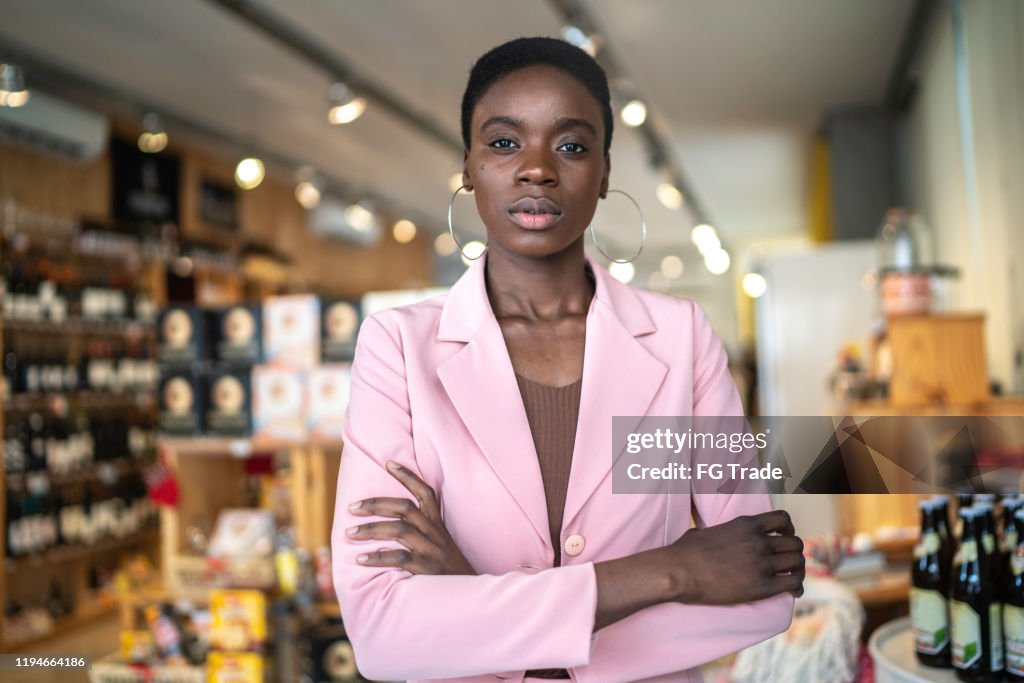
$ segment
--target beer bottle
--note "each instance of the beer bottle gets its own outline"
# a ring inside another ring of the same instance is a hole
[[[973,494],[962,493],[958,495],[958,510],[956,522],[956,527],[954,531],[955,537],[958,540],[962,538],[962,519],[960,512],[969,508],[973,505]]]
[[[932,498],[935,509],[936,528],[938,532],[942,551],[943,562],[948,574],[951,567],[952,559],[954,552],[954,542],[949,521],[949,505],[948,500],[945,496],[937,495]]]
[[[1008,580],[1005,591],[1003,614],[1006,654],[1006,677],[1012,681],[1024,681],[1024,538],[1020,538],[1014,548],[1008,562]],[[1024,528],[1024,508],[1018,506],[1014,515],[1014,522],[1018,528]]]
[[[954,561],[950,600],[950,615],[953,665],[959,680],[970,682],[999,681],[1003,667],[1001,621],[995,618],[996,612],[993,608],[992,587],[987,559],[982,543],[981,513],[971,507],[959,511],[963,524],[963,533]]]
[[[921,519],[921,538],[914,548],[914,558],[912,568],[912,586],[910,596],[910,610],[917,658],[924,665],[949,668],[951,664],[948,602],[949,578],[936,523],[937,506],[931,501],[919,501]]]

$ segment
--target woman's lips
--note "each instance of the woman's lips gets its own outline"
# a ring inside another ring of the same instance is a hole
[[[540,230],[548,228],[561,218],[561,214],[547,213],[517,212],[510,212],[513,221],[521,227],[530,230]]]

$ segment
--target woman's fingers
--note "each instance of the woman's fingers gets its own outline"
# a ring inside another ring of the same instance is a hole
[[[768,539],[768,545],[771,551],[775,553],[787,553],[791,552],[802,553],[804,545],[802,539],[796,536],[770,536]]]
[[[768,567],[773,574],[797,572],[798,571],[803,571],[805,564],[805,558],[801,553],[792,552],[788,553],[780,553],[773,555],[768,558]]]
[[[420,509],[431,518],[439,519],[435,493],[433,489],[414,473],[395,461],[388,461],[387,466],[389,473],[397,479],[406,489],[410,491],[419,503]]]
[[[413,552],[419,552],[425,550],[431,545],[423,533],[407,520],[396,520],[398,521],[373,522],[349,528],[345,531],[348,538],[354,541],[378,540],[387,541],[397,541]]]

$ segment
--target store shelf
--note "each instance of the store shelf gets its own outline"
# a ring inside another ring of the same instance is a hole
[[[327,449],[339,449],[343,446],[341,440],[306,440],[299,442],[294,441],[256,440],[245,438],[199,437],[161,437],[158,442],[159,448],[182,456],[202,456],[247,458],[255,453],[281,451],[314,446]]]
[[[25,571],[73,561],[86,557],[90,557],[154,541],[159,537],[159,527],[155,527],[118,539],[105,539],[90,545],[79,545],[63,547],[58,547],[36,554],[22,557],[8,558],[5,562],[7,573],[16,573]]]
[[[126,455],[122,457],[92,464],[77,471],[61,474],[46,473],[51,487],[60,487],[90,482],[112,477],[118,480],[128,475],[135,474],[141,476],[140,467],[144,465],[146,461],[131,455]],[[35,473],[7,473],[5,478],[8,490],[19,490],[24,487],[26,475]]]
[[[46,633],[20,639],[4,639],[3,644],[4,650],[10,652],[14,647],[25,648],[45,642],[77,628],[88,625],[98,619],[113,615],[119,610],[116,601],[110,604],[102,605],[90,605],[81,609],[70,615],[54,619],[54,628]]]
[[[136,338],[150,337],[154,335],[155,329],[153,325],[134,321],[105,321],[70,318],[59,323],[51,321],[34,321],[3,317],[3,332],[19,333],[37,335],[48,335],[71,336],[75,335],[94,336],[114,336]]]
[[[110,392],[87,391],[49,393],[15,394],[3,401],[3,410],[8,413],[31,412],[41,412],[49,410],[54,399],[65,398],[76,411],[91,411],[112,410],[137,407],[142,408],[153,408],[156,399],[154,390]]]

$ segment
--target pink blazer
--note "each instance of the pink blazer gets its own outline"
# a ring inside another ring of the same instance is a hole
[[[597,289],[588,313],[581,404],[561,535],[563,546],[571,535],[578,554],[562,553],[562,567],[554,568],[542,482],[533,441],[505,343],[486,296],[483,257],[444,296],[370,316],[362,325],[354,361],[333,531],[334,582],[359,669],[368,678],[394,680],[522,681],[525,669],[567,668],[576,681],[701,681],[698,666],[787,630],[794,600],[788,594],[739,606],[715,607],[661,603],[593,633],[597,585],[593,563],[671,544],[695,523],[708,526],[771,509],[767,495],[611,495],[611,417],[617,415],[740,415],[741,402],[727,369],[725,352],[701,307],[695,302],[632,289],[593,265]],[[446,526],[479,576],[432,576],[357,565],[356,554],[389,544],[348,542],[344,529],[369,520],[348,513],[350,502],[372,496],[410,497],[383,465],[393,458],[419,474],[439,495]]]

